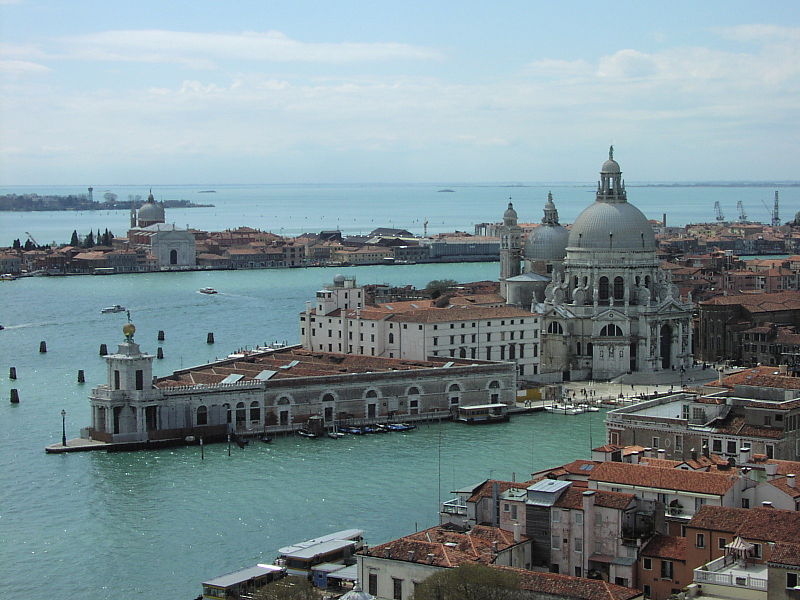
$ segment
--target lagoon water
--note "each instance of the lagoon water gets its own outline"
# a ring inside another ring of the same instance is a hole
[[[105,379],[104,361],[97,355],[101,342],[112,348],[121,340],[125,314],[100,314],[100,308],[118,303],[130,308],[142,349],[156,353],[158,330],[165,330],[164,359],[154,362],[157,376],[221,357],[238,348],[277,340],[298,341],[297,312],[339,271],[365,282],[423,285],[433,279],[479,280],[497,277],[497,263],[138,274],[98,277],[26,278],[0,284],[0,401],[0,596],[45,600],[55,595],[92,600],[119,598],[195,598],[202,579],[274,558],[277,547],[343,528],[362,527],[373,545],[436,523],[438,500],[449,498],[449,491],[491,477],[520,479],[541,468],[589,456],[589,449],[603,440],[603,413],[570,416],[543,414],[514,417],[510,423],[481,428],[431,424],[410,433],[317,440],[283,438],[270,445],[255,444],[228,454],[226,445],[207,445],[202,462],[197,447],[132,453],[45,455],[44,446],[61,440],[61,409],[65,410],[68,438],[89,422],[88,392]],[[437,186],[218,186],[216,194],[197,194],[210,186],[186,186],[155,190],[159,197],[215,203],[215,208],[167,211],[167,220],[211,230],[245,225],[287,233],[335,228],[366,232],[377,226],[399,226],[420,233],[426,217],[432,231],[471,230],[474,222],[497,220],[511,193],[523,221],[538,221],[548,187],[450,186],[454,193],[437,193]],[[724,199],[724,206],[770,199],[773,191],[762,188],[635,188],[628,195],[651,219],[667,210],[673,223],[709,220],[714,199]],[[0,245],[29,232],[40,241],[67,241],[73,230],[108,229],[121,234],[128,228],[125,211],[90,213],[0,213]],[[590,186],[552,187],[564,222],[569,222],[593,200]],[[95,186],[96,197],[109,188],[121,195],[147,193],[143,186]],[[5,188],[1,192],[65,193],[83,188]],[[785,189],[784,215],[797,206],[798,188]],[[18,388],[21,404],[8,403],[10,388]],[[222,292],[214,297],[196,293],[208,285]],[[77,369],[85,369],[87,384],[76,384]],[[205,344],[207,332],[215,332],[216,345]],[[18,381],[7,378],[10,366],[17,368]],[[41,340],[47,341],[48,353],[37,352]]]

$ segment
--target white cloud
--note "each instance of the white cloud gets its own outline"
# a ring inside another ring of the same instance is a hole
[[[395,60],[439,60],[444,56],[436,49],[399,43],[386,42],[382,43],[314,43],[295,40],[278,31],[229,33],[202,33],[160,30],[119,30],[61,38],[66,57],[94,60],[177,63],[196,68],[211,68],[219,61],[232,60],[239,61],[340,63]]]
[[[47,67],[40,64],[27,61],[17,60],[0,60],[0,73],[15,75],[32,74],[45,73],[51,70]]]

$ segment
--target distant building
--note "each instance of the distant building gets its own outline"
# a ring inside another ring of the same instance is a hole
[[[196,266],[196,243],[194,235],[186,229],[177,228],[174,224],[170,226],[165,224],[165,212],[163,204],[156,202],[151,190],[147,200],[138,211],[131,207],[131,225],[128,235],[128,242],[131,249],[144,248],[151,254],[157,267],[161,269],[171,269]]]

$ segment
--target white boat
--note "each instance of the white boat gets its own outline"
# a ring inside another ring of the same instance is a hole
[[[216,294],[218,293],[214,288],[210,287],[204,287],[199,290],[200,293],[207,294]]]
[[[127,309],[125,307],[117,304],[114,305],[109,307],[102,308],[100,312],[103,313],[114,313],[123,312]]]

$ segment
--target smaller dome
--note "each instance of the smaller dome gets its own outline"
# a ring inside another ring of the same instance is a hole
[[[345,276],[341,274],[336,274],[333,279],[334,284],[337,285],[342,285],[345,281]]]
[[[508,207],[504,213],[503,217],[504,225],[509,226],[518,224],[517,223],[518,216],[517,213],[513,207],[513,203],[509,202]]]
[[[374,600],[375,597],[366,592],[362,590],[359,584],[356,584],[352,590],[341,596],[340,600]]]
[[[138,211],[138,220],[140,224],[146,226],[157,223],[165,223],[165,213],[163,205],[156,202],[151,191],[146,202],[141,207]]]
[[[569,237],[569,233],[567,229],[560,225],[543,224],[532,231],[528,237],[524,247],[524,258],[529,260],[540,261],[546,261],[563,260],[566,255],[566,249]]]
[[[618,174],[622,172],[619,165],[614,159],[609,159],[603,163],[601,169],[601,173],[607,173]]]

